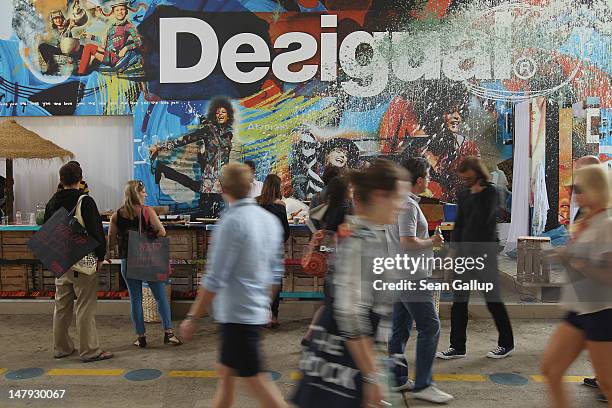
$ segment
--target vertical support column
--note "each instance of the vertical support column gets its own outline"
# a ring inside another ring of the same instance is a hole
[[[572,138],[573,112],[572,108],[561,108],[559,112],[559,203],[558,216],[559,224],[564,225],[569,225],[571,218],[570,208],[571,198],[571,186],[573,181],[572,172],[573,163],[572,162]]]
[[[14,198],[14,189],[13,166],[13,160],[7,158],[6,161],[6,214],[11,222],[13,220]]]

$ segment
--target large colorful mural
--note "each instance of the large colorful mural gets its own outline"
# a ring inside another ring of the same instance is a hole
[[[448,0],[233,0],[226,1],[182,0],[103,1],[86,0],[12,0],[0,21],[0,116],[39,115],[134,115],[135,175],[146,183],[151,204],[168,205],[174,211],[189,211],[216,217],[222,204],[218,176],[220,166],[231,160],[255,160],[260,181],[270,172],[282,177],[284,194],[304,201],[321,190],[324,167],[362,168],[379,156],[396,160],[413,155],[425,156],[433,167],[429,195],[452,203],[460,186],[454,172],[463,155],[480,155],[491,171],[500,192],[500,218],[508,218],[510,209],[513,103],[539,97],[562,106],[597,96],[601,113],[612,107],[611,88],[612,11],[607,0],[528,0],[520,1]]]

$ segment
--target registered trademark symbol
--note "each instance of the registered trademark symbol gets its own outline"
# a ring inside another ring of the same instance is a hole
[[[513,70],[515,75],[519,78],[525,80],[530,78],[534,76],[537,70],[537,66],[536,62],[531,58],[525,57],[521,57],[515,62]]]

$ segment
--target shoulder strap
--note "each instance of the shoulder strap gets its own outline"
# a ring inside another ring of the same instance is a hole
[[[150,223],[150,218],[149,207],[145,206],[143,206],[143,209],[142,209],[145,222],[145,225],[149,225]]]
[[[72,210],[75,211],[75,217],[84,228],[84,222],[82,215],[81,208],[83,199],[88,196],[84,194],[79,197],[79,198],[75,207],[76,208]]]

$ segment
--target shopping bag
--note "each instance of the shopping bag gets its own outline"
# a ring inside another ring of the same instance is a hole
[[[48,221],[44,223],[39,231],[35,233],[28,242],[28,246],[40,262],[58,278],[68,271],[76,263],[83,258],[100,244],[89,235],[79,233],[70,227],[70,223],[73,217],[65,208],[59,208]]]
[[[98,260],[94,252],[92,251],[83,258],[73,265],[72,268],[74,271],[88,275],[92,275],[97,272],[98,266]],[[85,234],[87,234],[83,217],[81,212],[82,200],[89,195],[84,194],[79,197],[77,204],[74,217],[78,222],[79,225],[85,230]],[[74,226],[74,221],[72,221],[72,222]]]
[[[169,238],[163,237],[152,237],[151,234],[143,233],[142,226],[142,217],[139,217],[139,231],[129,231],[127,262],[127,268],[126,275],[128,278],[146,281],[166,281],[170,275],[169,248]],[[147,211],[145,208],[145,216]]]

